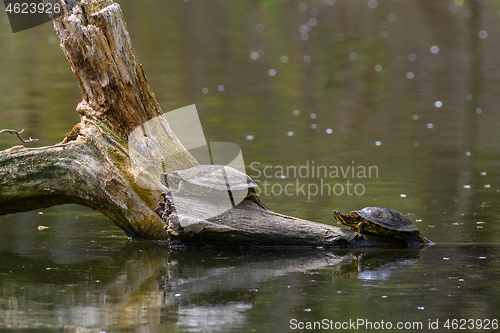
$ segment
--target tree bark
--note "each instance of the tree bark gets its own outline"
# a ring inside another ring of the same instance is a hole
[[[77,107],[81,120],[59,145],[30,149],[19,146],[0,152],[0,215],[69,203],[77,203],[98,210],[117,224],[129,237],[147,240],[166,241],[179,245],[252,246],[349,246],[352,231],[290,217],[265,210],[248,199],[224,214],[174,229],[170,221],[160,218],[155,210],[164,187],[157,176],[151,175],[147,180],[153,183],[147,189],[137,184],[131,165],[130,151],[127,140],[134,129],[142,127],[147,145],[148,134],[144,127],[144,123],[163,114],[147,82],[144,72],[132,46],[119,5],[110,0],[64,0],[64,15],[54,18],[54,25],[61,41],[61,45],[81,90],[82,100]],[[175,156],[175,160],[164,158],[166,172],[198,165],[196,161],[186,150],[166,123],[161,132],[155,132],[154,139],[161,143],[165,156]],[[357,242],[356,246],[373,245],[403,245],[400,241],[386,237],[368,236],[369,241]],[[204,214],[193,202],[193,214]],[[145,161],[149,159],[146,151],[139,151]]]

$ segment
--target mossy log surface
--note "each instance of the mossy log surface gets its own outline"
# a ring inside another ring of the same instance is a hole
[[[82,119],[61,143],[53,146],[30,149],[19,146],[0,152],[0,215],[36,209],[68,203],[76,203],[96,209],[116,223],[131,238],[170,242],[178,245],[207,246],[317,246],[340,247],[353,245],[360,246],[405,246],[400,241],[391,238],[371,236],[365,241],[353,243],[350,239],[352,231],[283,215],[263,209],[250,200],[245,200],[236,207],[225,213],[187,226],[175,232],[171,230],[169,224],[155,212],[162,191],[166,189],[160,182],[154,186],[157,190],[145,189],[137,185],[134,179],[127,139],[132,131],[150,120],[163,114],[147,82],[144,72],[132,46],[119,5],[110,0],[65,0],[64,5],[64,15],[54,19],[54,25],[61,41],[61,47],[67,58],[80,88],[82,99],[77,108]],[[158,139],[168,156],[176,156],[176,160],[166,160],[165,168],[167,172],[196,165],[196,160],[188,153],[178,154],[186,150],[167,125],[164,132]],[[204,213],[193,205],[193,215]]]

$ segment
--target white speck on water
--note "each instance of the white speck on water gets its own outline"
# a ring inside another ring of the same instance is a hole
[[[487,172],[482,172],[479,174],[483,176],[487,175]]]
[[[301,38],[303,41],[307,41],[309,38],[309,34],[307,33],[303,33],[301,34]]]
[[[291,137],[292,136],[295,134],[291,131],[286,134]]]
[[[409,79],[413,79],[414,77],[414,73],[410,72],[409,71],[406,75],[407,78]]]
[[[420,219],[418,219],[414,221],[418,222],[422,222],[422,220]]]
[[[350,53],[349,58],[353,60],[355,60],[357,58],[357,54],[355,52],[351,52],[353,53]]]
[[[374,69],[375,69],[375,71],[379,72],[383,69],[381,65],[376,65]]]
[[[485,183],[484,188],[489,188],[492,186],[490,184],[486,184]]]
[[[439,47],[437,46],[433,46],[430,48],[430,52],[434,54],[440,53],[439,52]]]
[[[299,11],[304,12],[306,11],[308,7],[306,3],[300,3],[298,6]]]
[[[318,16],[319,12],[320,11],[316,8],[314,7],[310,9],[310,15],[313,16]]]
[[[443,261],[444,259],[446,261],[452,259],[448,257],[443,257]]]
[[[376,141],[375,144],[377,146],[381,146],[382,142],[381,144],[381,141]]]
[[[54,44],[56,42],[56,38],[55,36],[51,36],[48,38],[48,42],[51,44]]]
[[[309,312],[313,311],[309,308],[304,309],[305,312]]]
[[[470,101],[471,100],[473,99],[473,96],[470,94],[469,93],[466,97],[466,99]]]
[[[182,294],[179,293],[175,294],[175,297],[180,297],[181,295]]]
[[[414,120],[418,120],[419,118],[419,116],[417,115],[413,115],[412,118]]]
[[[279,177],[282,179],[286,179],[286,177],[287,176],[283,175]]]
[[[482,39],[483,39],[487,38],[488,34],[487,31],[483,30],[481,30],[478,34],[478,36]]]
[[[385,298],[384,299],[389,297],[386,295],[382,295],[381,298]]]
[[[469,184],[465,185],[464,184],[463,188],[468,189],[472,188],[471,187],[471,185],[467,185]]]
[[[305,55],[303,59],[304,62],[309,63],[311,61],[311,57],[309,55]]]
[[[296,116],[299,115],[300,115],[300,110],[295,110],[291,112],[293,113],[292,114]]]
[[[332,134],[333,132],[333,130],[331,129],[327,129],[326,132],[328,134]]]
[[[277,72],[275,71],[277,70],[271,69],[268,71],[268,74],[271,76],[275,76]]]
[[[471,152],[466,152],[466,156],[471,156]]]
[[[482,110],[481,108],[477,108],[476,111],[477,114],[479,114],[483,111]]]
[[[246,140],[253,140],[254,138],[254,136],[252,135],[247,135],[246,138]]]
[[[400,194],[400,197],[403,198],[407,197],[407,195],[405,194]]]
[[[336,0],[326,0],[326,3],[329,5],[334,5],[336,2]]]
[[[393,14],[389,14],[387,18],[387,21],[390,23],[394,23],[396,20],[396,16]]]
[[[316,124],[312,124],[311,127],[312,129],[316,129],[317,127],[317,125]]]
[[[440,101],[436,101],[434,104],[434,106],[438,108],[442,107],[442,102]]]
[[[369,8],[374,9],[376,8],[378,4],[376,0],[369,0],[367,5],[368,5]]]
[[[311,17],[310,19],[309,17],[308,24],[308,25],[312,26],[316,26],[317,24],[317,19],[313,17]]]
[[[312,119],[316,119],[317,117],[318,116],[314,113],[310,113],[311,120]]]
[[[219,91],[221,92],[225,90],[225,87],[223,85],[219,85],[218,88]]]
[[[424,307],[422,306],[417,307],[418,310],[424,310]]]
[[[466,18],[470,18],[469,19],[473,17],[474,16],[474,12],[470,9],[466,10],[464,14]]]
[[[255,28],[257,32],[262,32],[264,30],[264,26],[261,24],[257,24]]]
[[[435,126],[431,123],[428,123],[427,126],[427,128],[431,129]]]
[[[311,29],[311,28],[308,24],[304,24],[299,27],[299,31],[300,31],[304,33],[306,33],[310,31]]]
[[[202,91],[205,95],[206,94],[209,92],[209,89],[205,87],[205,88],[202,89]]]
[[[250,54],[250,58],[253,60],[257,60],[259,57],[259,53],[254,51],[255,52],[251,52]]]
[[[482,260],[487,258],[484,256],[480,256],[482,257],[478,257],[478,259],[482,259]]]
[[[40,215],[43,215],[43,212],[41,211],[37,213]]]
[[[288,57],[286,56],[282,56],[281,58],[281,62],[286,63],[288,62]]]
[[[458,6],[455,4],[451,4],[449,7],[449,11],[452,13],[456,13],[458,10]]]
[[[417,57],[416,55],[412,53],[412,54],[409,55],[409,59],[410,61],[414,61],[418,58]]]

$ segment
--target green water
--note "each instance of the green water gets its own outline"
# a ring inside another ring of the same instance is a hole
[[[306,249],[169,250],[156,244],[129,242],[121,230],[97,212],[72,205],[0,217],[0,331],[179,332],[275,332],[324,331],[300,326],[316,322],[341,323],[362,319],[373,323],[390,322],[395,326],[385,331],[401,331],[396,324],[418,323],[407,331],[427,331],[438,319],[438,332],[458,331],[462,323],[445,328],[446,319],[481,320],[462,326],[468,331],[480,331],[479,326],[499,317],[500,179],[499,93],[500,85],[500,5],[499,1],[353,0],[280,1],[276,0],[152,1],[121,0],[121,4],[131,37],[152,89],[165,112],[196,103],[207,142],[232,142],[240,145],[248,174],[261,184],[261,198],[273,211],[333,225],[332,208],[346,212],[370,205],[388,206],[407,214],[436,245],[423,250],[346,250]],[[40,139],[32,148],[55,144],[79,121],[75,108],[82,97],[50,23],[13,35],[4,12],[0,14],[0,128],[25,129],[25,136]],[[0,150],[20,144],[13,135],[1,134]],[[383,327],[359,326],[357,331],[384,331]]]

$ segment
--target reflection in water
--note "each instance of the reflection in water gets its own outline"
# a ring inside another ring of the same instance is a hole
[[[422,247],[417,249],[403,249],[399,250],[385,249],[376,249],[350,250],[349,254],[354,256],[350,262],[346,262],[338,265],[336,270],[333,274],[334,278],[343,277],[343,276],[356,277],[362,280],[388,280],[395,277],[392,275],[403,269],[413,266],[420,258],[420,252],[426,248]]]
[[[186,331],[193,332],[229,332],[245,323],[246,316],[244,312],[248,311],[252,308],[252,304],[242,303],[235,303],[233,304],[197,307],[195,306],[180,306],[179,311],[179,321],[176,323],[181,327],[186,328]]]
[[[290,319],[307,320],[321,320],[324,316],[336,322],[356,318],[361,310],[369,319],[398,320],[393,309],[400,309],[411,320],[446,318],[480,307],[481,313],[472,312],[480,318],[492,317],[500,310],[497,275],[500,270],[497,247],[452,246],[432,247],[421,251],[414,249],[313,250],[295,249],[172,250],[153,244],[130,242],[122,250],[111,249],[108,259],[84,261],[72,264],[55,264],[48,258],[37,260],[4,251],[1,256],[0,328],[79,328],[107,330],[119,329],[130,330],[148,329],[154,331],[167,330],[183,332],[235,332],[263,328],[267,331],[287,331]],[[419,306],[428,309],[426,313],[419,313]],[[450,306],[449,297],[455,300],[455,306]]]

